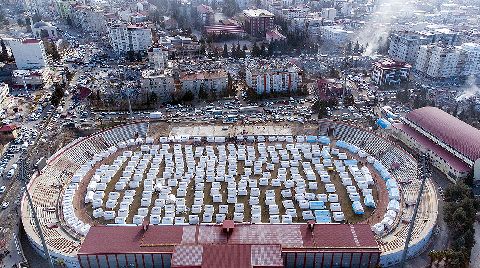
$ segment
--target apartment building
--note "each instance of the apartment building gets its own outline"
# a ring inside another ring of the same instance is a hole
[[[303,71],[299,67],[289,62],[271,61],[255,61],[247,65],[246,70],[246,82],[247,86],[255,90],[259,94],[275,92],[288,92],[286,91],[295,92],[301,87]]]
[[[274,14],[266,10],[262,9],[249,9],[244,11],[245,22],[244,27],[246,32],[255,37],[265,38],[265,33],[273,29],[274,25],[273,21],[274,19]]]
[[[198,96],[201,89],[205,90],[208,94],[218,94],[225,91],[227,89],[228,77],[226,70],[201,70],[195,71],[185,72],[181,73],[179,79],[180,79],[181,89],[182,93],[184,94],[188,91],[192,92],[194,96]]]
[[[42,40],[32,39],[5,39],[7,45],[10,46],[13,56],[14,56],[17,69],[27,70],[34,69],[38,69],[47,66],[47,56],[45,50],[44,45]]]
[[[348,31],[341,28],[337,26],[322,26],[321,29],[322,38],[328,42],[329,42],[335,45],[342,45],[348,42],[354,34],[353,31]]]
[[[147,51],[152,44],[152,34],[150,26],[146,24],[136,24],[128,25],[124,23],[116,23],[110,25],[108,34],[111,46],[112,46],[115,52],[121,54],[126,53],[129,51],[139,52],[143,52]]]
[[[157,45],[158,46],[153,46],[149,48],[148,53],[148,57],[150,65],[150,67],[156,70],[163,70],[167,66],[168,56],[169,51],[166,47]]]
[[[405,62],[397,61],[388,58],[384,59],[378,61],[373,64],[372,81],[379,86],[388,85],[397,85],[403,82],[408,81],[411,68],[411,65]]]
[[[153,93],[157,95],[159,101],[163,102],[164,101],[170,101],[175,91],[175,82],[173,77],[170,72],[166,72],[158,70],[146,70],[142,72],[141,81],[141,87],[143,92],[149,94]]]

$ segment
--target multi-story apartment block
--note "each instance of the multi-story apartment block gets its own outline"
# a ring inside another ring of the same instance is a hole
[[[200,20],[203,25],[209,25],[214,23],[214,13],[215,13],[212,7],[202,4],[197,6],[197,12]]]
[[[321,13],[321,17],[325,18],[326,19],[333,21],[335,18],[337,13],[335,8],[322,8]]]
[[[168,54],[169,52],[167,48],[162,46],[153,46],[149,48],[148,53],[148,57],[150,65],[150,67],[154,68],[156,70],[162,70],[166,67],[168,59]]]
[[[109,15],[107,14],[100,8],[87,5],[74,5],[69,9],[70,13],[68,16],[74,26],[80,28],[85,31],[90,32],[98,33],[100,34],[107,33],[108,29],[107,24],[109,20]]]
[[[288,64],[283,62],[267,61],[261,61],[257,62],[253,62],[247,65],[246,70],[246,82],[247,86],[255,90],[259,94],[275,92],[288,92],[286,91],[294,92],[298,90],[301,85],[303,72],[300,68],[290,63]]]
[[[14,56],[16,65],[18,69],[38,69],[47,66],[47,56],[45,50],[44,45],[42,40],[32,39],[5,39],[6,43],[10,46],[13,56]]]
[[[296,18],[305,18],[310,11],[310,8],[307,6],[296,6],[298,7],[285,8],[281,10],[281,16],[287,20],[292,20]]]
[[[437,44],[433,44],[421,46],[418,55],[415,67],[417,71],[433,78],[440,78],[438,79],[449,78],[459,76],[468,76],[480,74],[480,44],[472,43],[466,43],[460,46],[450,46],[439,43]]]
[[[460,68],[460,75],[467,76],[476,75],[480,74],[480,44],[476,43],[465,43],[460,47],[461,53],[461,59],[460,66],[464,68]]]
[[[324,26],[321,28],[322,38],[325,40],[334,44],[335,45],[342,45],[349,41],[353,35],[353,31],[348,31],[336,26]]]
[[[108,36],[110,40],[111,47],[112,46],[116,53],[127,53],[128,51],[141,52],[147,51],[147,49],[151,46],[152,42],[152,34],[151,29],[148,25],[142,24],[129,25],[122,23],[110,24]]]
[[[141,83],[141,87],[143,91],[147,94],[151,94],[153,93],[157,95],[159,101],[163,102],[164,101],[170,101],[175,91],[175,84],[174,79],[171,73],[157,70],[146,70],[142,72]]]
[[[373,66],[372,79],[376,84],[380,86],[387,85],[397,85],[409,79],[409,74],[411,69],[411,65],[405,62],[396,61],[391,59],[384,59],[374,63]]]
[[[274,14],[266,10],[260,9],[251,9],[247,10],[244,10],[245,22],[245,31],[251,35],[257,37],[264,38],[266,33],[270,30],[272,30],[274,26],[273,22],[274,18]]]
[[[430,43],[434,40],[431,36],[427,36],[416,33],[404,32],[398,32],[400,33],[395,33],[390,36],[390,43],[388,52],[389,56],[395,60],[408,62],[408,63],[412,64],[416,63],[417,55],[421,45],[425,45]]]
[[[4,83],[0,83],[0,112],[7,108],[9,103],[9,88],[8,84]]]
[[[226,70],[203,70],[201,71],[197,71],[185,72],[180,74],[181,91],[184,95],[188,91],[192,92],[194,96],[198,96],[201,89],[205,90],[209,94],[218,94],[225,91],[227,89],[228,77]]]

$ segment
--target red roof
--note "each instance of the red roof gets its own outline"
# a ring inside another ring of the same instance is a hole
[[[4,126],[0,127],[0,132],[11,132],[18,128],[16,125],[2,125]]]
[[[222,225],[207,226],[183,225],[151,225],[146,232],[142,226],[92,226],[83,243],[78,254],[136,253],[149,252],[162,252],[171,253],[178,250],[178,247],[192,244],[205,246],[214,244],[223,246],[236,245],[279,245],[284,249],[304,250],[314,248],[321,250],[329,250],[354,249],[358,251],[378,251],[378,245],[368,224],[316,224],[312,232],[306,224],[259,224],[255,225],[247,224],[237,224],[227,240],[227,234],[222,231]]]
[[[33,39],[25,39],[21,42],[24,44],[30,44],[39,43],[40,41],[41,40]]]
[[[416,140],[417,142],[428,150],[432,151],[447,162],[449,166],[451,166],[455,170],[461,172],[469,171],[470,167],[460,159],[433,142],[425,136],[420,133],[414,129],[404,124],[394,124],[394,128],[395,127],[401,130],[409,136]]]
[[[238,268],[251,268],[251,245],[206,245],[203,247],[203,251],[202,268],[229,268],[233,267]]]
[[[424,130],[437,138],[471,160],[474,161],[480,158],[480,130],[435,107],[424,107],[412,111],[406,115],[406,119],[412,122]]]

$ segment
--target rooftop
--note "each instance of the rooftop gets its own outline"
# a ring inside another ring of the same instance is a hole
[[[274,14],[266,10],[262,9],[249,9],[243,11],[245,16],[250,17],[274,17]]]
[[[224,246],[239,245],[280,245],[284,250],[293,249],[297,250],[306,249],[334,250],[350,248],[360,251],[378,251],[378,245],[368,224],[315,224],[313,231],[305,224],[237,224],[227,240],[227,234],[223,232],[221,225],[150,225],[146,231],[140,226],[92,226],[81,247],[79,254],[139,253],[152,252],[158,252],[173,253],[179,246],[192,245],[220,245]]]
[[[480,158],[480,130],[435,107],[424,107],[412,111],[406,115],[406,119],[414,123],[422,129],[436,137],[468,158],[473,161]]]

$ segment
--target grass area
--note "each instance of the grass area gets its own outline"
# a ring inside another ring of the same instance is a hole
[[[374,210],[364,206],[365,213],[362,215],[356,215],[352,209],[352,203],[349,198],[346,188],[342,185],[340,177],[338,173],[334,171],[330,171],[331,181],[335,186],[346,221],[350,223],[354,223],[363,221],[371,216]],[[287,199],[294,200],[295,191],[292,187],[292,198],[282,198],[281,191],[284,187],[262,186],[258,185],[260,192],[259,198],[262,211],[262,222],[269,223],[268,205],[265,204],[265,196],[267,190],[274,190],[276,203],[279,207],[279,215],[285,215],[285,209],[283,206],[282,201]],[[126,220],[127,223],[131,223],[140,206],[142,196],[143,184],[142,180],[140,187],[136,188],[136,194],[133,202],[130,207],[130,213]],[[213,223],[215,220],[215,214],[219,212],[219,203],[214,203],[210,194],[212,186],[212,182],[205,182],[203,205],[213,204],[214,208]],[[108,197],[108,193],[114,191],[115,184],[119,179],[129,160],[129,158],[114,176],[105,191],[104,205]],[[244,221],[247,222],[251,220],[251,207],[249,204],[250,195],[237,197],[237,203],[244,203]],[[193,178],[189,183],[185,199],[186,207],[190,209],[194,201],[195,183]],[[325,193],[325,184],[320,180],[320,176],[315,172],[318,185],[318,190],[309,190],[307,187],[307,192],[311,192],[317,194]],[[244,161],[238,161],[237,166],[238,173],[235,177],[237,185],[245,171]],[[222,204],[227,204],[227,183],[222,181],[220,191],[222,198]],[[298,203],[294,201],[298,217],[293,219],[293,222],[304,222],[302,215],[302,210],[299,208]],[[228,204],[229,209],[225,219],[233,219],[234,209],[234,204]],[[302,157],[298,168],[300,174],[304,179],[306,176],[301,161],[310,161]],[[150,212],[159,194],[154,191],[147,218],[150,216]],[[102,224],[113,223],[113,220],[108,221],[102,218],[93,220],[96,224]],[[280,164],[275,164],[275,168],[271,173],[272,179],[277,177]],[[157,178],[162,176],[165,169],[165,163],[163,159],[160,165],[160,169]],[[91,204],[85,207],[88,215],[92,215],[92,207]],[[378,201],[378,193],[375,187],[373,187],[373,195],[375,200]],[[188,212],[175,215],[177,216],[184,216],[187,223],[188,221]],[[116,209],[117,210],[124,195],[122,190]],[[287,169],[287,179],[292,177],[290,169]],[[262,175],[253,175],[250,177],[259,180]],[[265,142],[266,146],[275,144],[280,142]],[[134,151],[139,151],[139,146],[128,149]],[[172,189],[172,194],[176,195],[177,186]],[[203,213],[199,214],[200,222],[203,220]],[[161,217],[164,217],[165,213],[164,209],[162,209]],[[194,158],[197,165],[199,162],[199,158]],[[263,171],[266,171],[266,164],[263,164]],[[168,152],[173,153],[173,145]],[[216,155],[218,155],[218,151],[216,147],[214,149]],[[256,157],[259,158],[259,152],[256,150]],[[186,161],[183,169],[187,170]],[[359,169],[363,166],[359,161]],[[114,161],[110,158],[110,163],[105,164],[110,164]],[[352,179],[353,184],[357,186],[355,181]],[[286,142],[281,144],[285,148]],[[330,203],[326,203],[327,210]],[[182,146],[183,153],[186,148]],[[147,178],[145,172],[143,179]],[[151,167],[149,163],[147,170]],[[311,164],[313,170],[315,165]],[[309,185],[307,179],[305,184]],[[363,205],[363,196],[361,199]]]

